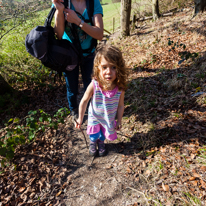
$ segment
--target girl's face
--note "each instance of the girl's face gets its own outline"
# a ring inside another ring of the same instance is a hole
[[[101,79],[106,83],[111,85],[116,78],[116,67],[112,64],[107,61],[103,56],[101,59],[101,60],[99,68],[100,72],[99,74]]]

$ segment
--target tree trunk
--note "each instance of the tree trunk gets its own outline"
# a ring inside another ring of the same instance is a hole
[[[156,20],[160,17],[159,8],[159,1],[157,0],[152,0],[152,5],[153,19]]]
[[[121,35],[124,36],[129,36],[130,34],[130,22],[131,6],[131,0],[121,0]]]
[[[195,6],[193,17],[195,17],[201,10],[203,12],[205,10],[206,6],[206,0],[194,0]]]
[[[5,81],[1,74],[0,75],[0,95],[2,95],[6,93],[12,93],[13,92],[13,88]]]

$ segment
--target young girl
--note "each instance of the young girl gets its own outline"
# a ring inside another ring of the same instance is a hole
[[[123,115],[124,109],[124,96],[126,88],[127,71],[123,57],[121,51],[117,48],[111,45],[106,44],[99,46],[96,50],[96,55],[94,61],[93,79],[86,91],[80,103],[79,108],[79,116],[77,120],[76,128],[80,128],[82,123],[86,108],[89,101],[91,99],[90,106],[89,104],[87,133],[90,138],[90,142],[89,155],[95,156],[97,152],[96,147],[98,145],[99,156],[104,156],[106,153],[105,145],[104,142],[105,138],[112,141],[117,138],[117,134],[115,130],[119,130],[121,127],[121,120]],[[116,113],[117,115],[117,121],[115,121]]]

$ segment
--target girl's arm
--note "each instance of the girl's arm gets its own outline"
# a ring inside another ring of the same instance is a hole
[[[80,127],[82,123],[83,119],[86,109],[88,103],[93,94],[93,82],[91,82],[87,88],[86,92],[84,94],[83,98],[81,100],[79,107],[79,116],[77,120],[77,125],[75,122],[75,126],[76,128],[80,128]]]
[[[124,97],[125,91],[121,91],[123,92],[121,93],[119,102],[117,112],[117,121],[115,129],[118,130],[119,130],[121,126],[121,122],[124,111]]]
[[[94,26],[92,26],[86,23],[84,23],[81,29],[89,35],[94,38],[98,40],[102,40],[103,36],[103,23],[102,14],[95,14],[93,18],[93,22]],[[67,9],[63,10],[66,12],[66,20],[71,23],[74,23],[79,26],[81,22],[81,20],[73,10],[67,8]]]

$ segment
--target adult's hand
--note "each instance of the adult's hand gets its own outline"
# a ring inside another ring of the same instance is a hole
[[[68,8],[65,8],[64,11],[66,16],[66,20],[71,23],[76,23],[74,24],[79,25],[81,21],[81,20],[77,15],[75,11]]]
[[[56,9],[57,10],[63,12],[64,10],[64,5],[61,3],[65,1],[63,0],[52,0],[52,2],[54,5]]]

